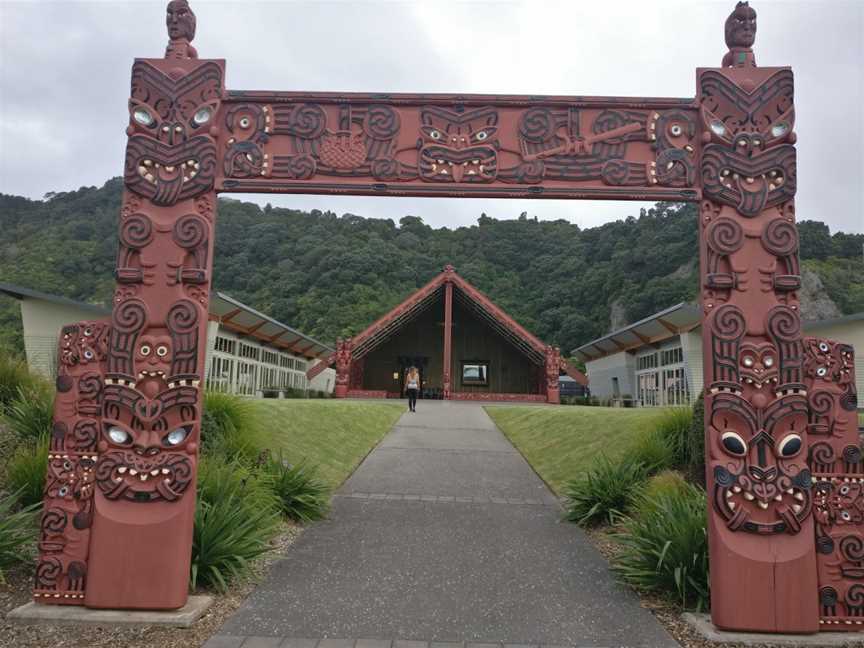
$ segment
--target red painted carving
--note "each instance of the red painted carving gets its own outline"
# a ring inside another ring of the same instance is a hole
[[[443,371],[443,398],[448,400],[451,396],[451,365],[452,355],[453,285],[452,281],[447,280],[445,284],[445,307],[444,330]],[[453,266],[447,265],[444,270],[444,275],[451,275],[455,274]]]
[[[335,358],[336,370],[336,379],[334,392],[334,396],[338,398],[346,397],[349,387],[352,352],[352,338],[344,339],[337,339]]]
[[[820,625],[826,630],[860,630],[864,620],[864,468],[857,426],[857,397],[854,378],[854,350],[848,345],[817,338],[805,338],[803,342],[804,352],[804,381],[807,386],[810,409],[808,431],[810,440],[809,459],[814,481],[814,508]]]
[[[720,69],[699,69],[696,99],[539,96],[225,92],[223,60],[198,60],[194,47],[195,17],[185,0],[171,0],[166,18],[170,38],[165,59],[134,62],[113,314],[109,323],[84,323],[64,329],[34,597],[41,602],[127,608],[174,608],[185,603],[194,505],[201,396],[217,191],[488,197],[594,198],[699,201],[707,460],[713,620],[720,628],[777,632],[855,629],[864,621],[864,475],[856,430],[851,347],[801,337],[798,310],[800,279],[794,209],[796,162],[792,72],[785,68],[756,68],[752,48],[756,30],[756,11],[740,1],[726,23],[727,52]],[[560,371],[587,385],[585,377],[449,268],[354,338],[338,341],[336,353],[308,370],[310,378],[336,364],[336,396],[388,397],[388,392],[360,390],[363,356],[442,290],[449,309],[453,289],[532,358],[539,394],[456,393],[447,389],[452,377],[445,359],[445,393],[457,400],[557,401]]]
[[[734,49],[724,60],[725,69],[704,69],[697,71],[704,146],[700,162],[703,191],[701,229],[703,340],[706,393],[705,407],[708,493],[710,497],[709,540],[711,551],[712,619],[719,628],[740,630],[811,632],[818,630],[812,507],[812,480],[808,462],[808,407],[798,309],[798,239],[794,224],[795,171],[793,81],[789,69],[757,69],[751,55],[741,57],[734,47],[751,47],[756,13],[741,3],[727,22],[727,43]]]
[[[58,372],[52,431],[38,544],[39,554],[34,586],[34,599],[39,602],[57,604],[82,604],[87,586],[89,545],[93,516],[93,497],[103,391],[102,375],[107,358],[108,324],[95,321],[66,326],[61,332],[58,348]]]

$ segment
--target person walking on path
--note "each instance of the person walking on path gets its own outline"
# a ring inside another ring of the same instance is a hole
[[[408,396],[409,404],[409,408],[411,412],[416,412],[416,405],[419,388],[419,384],[420,380],[418,371],[416,367],[413,366],[409,368],[405,381],[405,390]]]

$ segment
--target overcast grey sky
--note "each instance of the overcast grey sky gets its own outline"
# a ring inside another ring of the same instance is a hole
[[[661,0],[634,2],[619,0],[552,2],[370,2],[270,2],[190,0],[199,22],[195,44],[202,58],[227,58],[227,86],[232,89],[624,95],[688,97],[695,94],[695,67],[718,65],[725,51],[722,26],[735,0],[718,2]],[[64,2],[0,0],[0,192],[40,198],[44,193],[100,184],[122,172],[130,69],[133,57],[162,57],[166,40],[163,0]],[[752,0],[758,13],[757,62],[762,66],[791,65],[795,71],[798,148],[797,218],[825,220],[835,230],[864,232],[864,0],[807,2]],[[284,196],[237,196],[262,203],[397,219],[410,212],[435,226],[471,225],[482,211],[496,218],[513,218],[524,210],[543,219],[564,218],[588,227],[638,213],[640,203]]]

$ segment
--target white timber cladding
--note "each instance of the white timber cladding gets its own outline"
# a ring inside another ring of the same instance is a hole
[[[691,399],[697,398],[704,386],[701,328],[697,327],[696,329],[686,332],[680,334],[680,340],[683,353],[686,373],[691,394]]]
[[[68,324],[86,320],[103,319],[92,311],[72,305],[61,304],[33,298],[21,299],[21,310],[25,351],[28,365],[32,370],[52,379],[56,376],[57,366],[57,345],[61,329]]]
[[[208,388],[236,394],[254,396],[264,392],[283,392],[287,390],[308,390],[310,386],[305,374],[308,362],[306,358],[288,352],[263,345],[249,338],[245,338],[221,328],[216,333],[212,348],[208,349],[208,369],[206,384]]]

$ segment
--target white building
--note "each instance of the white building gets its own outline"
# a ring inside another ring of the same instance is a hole
[[[311,381],[307,381],[305,373],[308,367],[333,353],[332,348],[220,292],[212,292],[210,303],[210,322],[208,327],[206,365],[206,387],[249,396],[282,396],[288,390],[333,392],[335,383],[335,370],[327,369]],[[110,309],[0,282],[0,292],[20,301],[26,357],[31,369],[49,377],[55,375],[57,341],[62,327],[79,321],[110,318]]]
[[[600,399],[612,399],[618,403],[629,402],[637,406],[660,406],[688,404],[697,398],[703,387],[703,371],[700,309],[693,304],[681,303],[583,345],[572,351],[572,355],[585,362],[591,394]],[[856,385],[860,394],[864,386],[864,312],[833,319],[801,322],[804,336],[821,337],[852,345],[861,355],[856,360]]]

